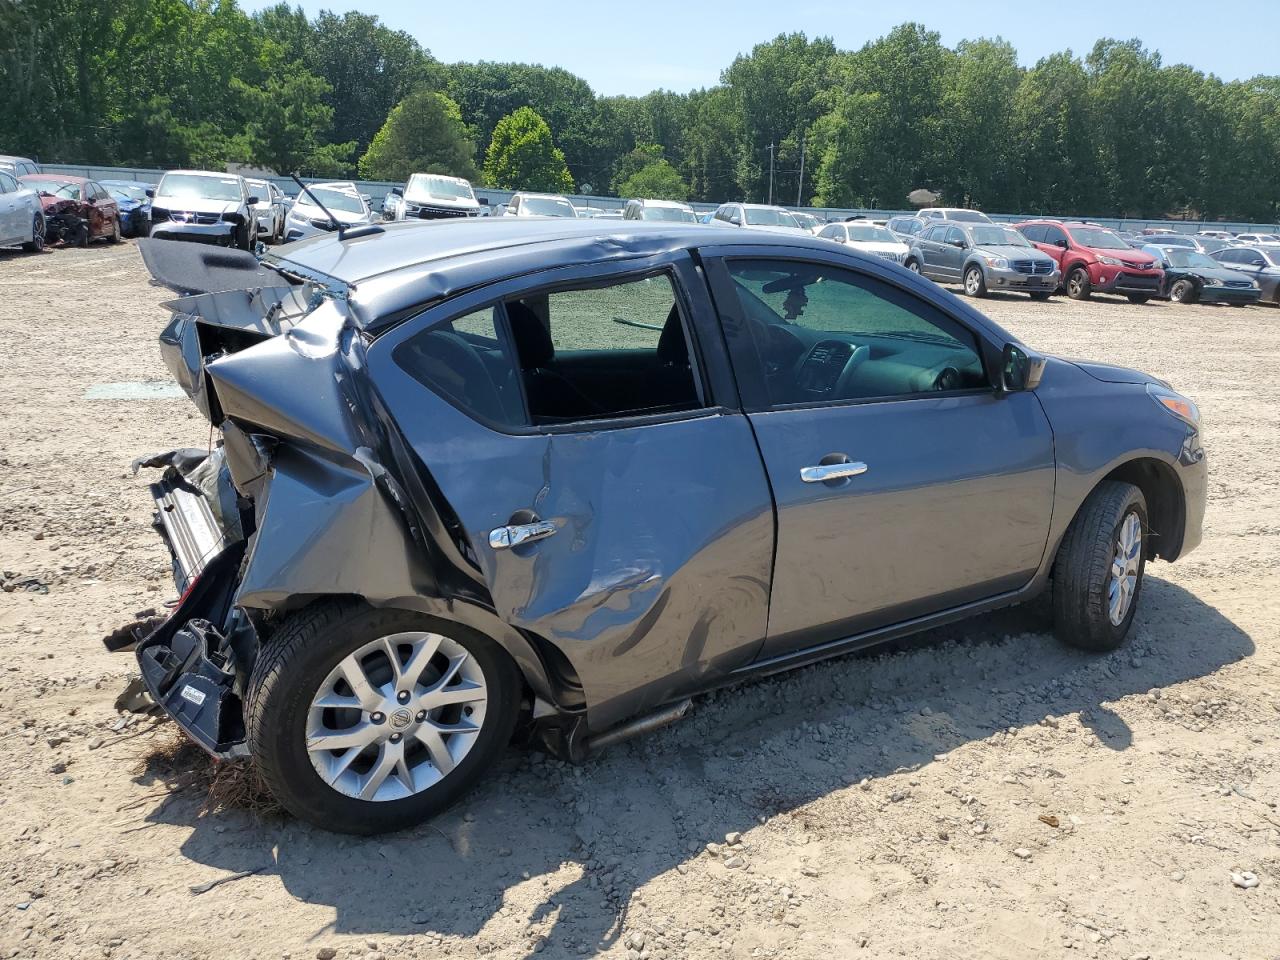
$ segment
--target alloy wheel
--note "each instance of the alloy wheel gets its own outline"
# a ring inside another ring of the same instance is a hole
[[[1110,622],[1116,627],[1123,623],[1132,605],[1137,586],[1138,573],[1142,552],[1142,534],[1140,517],[1132,511],[1125,515],[1117,533],[1108,585],[1108,610]]]
[[[32,242],[37,250],[43,250],[46,240],[46,223],[45,218],[41,215],[37,214],[33,219],[33,235]]]
[[[966,293],[970,296],[977,296],[981,285],[981,276],[978,270],[972,269],[966,273],[964,281],[964,288]]]
[[[329,673],[313,697],[307,714],[306,749],[316,773],[337,792],[366,801],[392,801],[421,793],[446,777],[474,746],[485,718],[489,690],[482,669],[474,657],[459,643],[438,633],[408,632],[382,637],[367,643],[341,660]]]

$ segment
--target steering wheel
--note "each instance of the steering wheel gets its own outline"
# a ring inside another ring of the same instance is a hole
[[[949,391],[961,389],[961,377],[959,372],[956,368],[948,366],[943,368],[936,376],[932,386],[932,390],[937,391]]]

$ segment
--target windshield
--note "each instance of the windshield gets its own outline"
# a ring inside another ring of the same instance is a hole
[[[651,221],[686,222],[696,222],[696,217],[691,210],[674,207],[652,207],[646,206],[641,209],[641,219]]]
[[[1124,250],[1132,249],[1114,232],[1102,228],[1088,227],[1072,228],[1072,235],[1076,243],[1087,247],[1101,249]]]
[[[361,198],[351,193],[330,188],[316,187],[310,187],[310,192],[327,208],[331,211],[337,210],[354,213],[364,213],[364,207]],[[305,190],[298,196],[297,205],[317,206]]]
[[[108,185],[104,184],[115,199],[133,200],[145,202],[147,200],[145,188],[132,186],[118,185]]]
[[[576,211],[568,201],[562,198],[538,197],[525,197],[520,203],[520,211],[531,215],[576,218]]]
[[[897,237],[886,228],[867,224],[851,224],[847,227],[850,240],[856,242],[900,243]]]
[[[791,215],[803,228],[811,228],[820,225],[820,221],[815,216],[802,213],[792,213]]]
[[[241,181],[236,177],[218,177],[189,174],[166,174],[162,179],[156,191],[156,196],[233,201],[242,200]]]
[[[1179,248],[1162,250],[1163,259],[1169,262],[1171,266],[1179,268],[1220,268],[1222,265],[1206,255],[1194,250]]]
[[[475,200],[474,194],[469,183],[426,174],[413,174],[406,185],[406,196],[428,196],[436,199],[451,200]]]
[[[258,197],[261,203],[270,200],[270,188],[266,181],[258,180],[246,180],[246,185],[249,191],[250,195]]]
[[[77,200],[81,199],[81,189],[79,185],[51,179],[26,179],[21,182],[29,188],[41,194]]]
[[[1020,233],[1013,229],[996,226],[975,226],[968,231],[975,246],[1007,246],[1028,247],[1032,246]]]
[[[746,208],[745,213],[747,224],[754,225],[779,226],[800,229],[799,225],[789,213],[783,210],[766,208]]]

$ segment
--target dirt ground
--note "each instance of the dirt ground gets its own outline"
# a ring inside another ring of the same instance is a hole
[[[1143,367],[1196,398],[1203,410],[1212,482],[1204,545],[1178,564],[1152,564],[1129,645],[1111,656],[1087,656],[1059,647],[1033,610],[987,616],[887,654],[846,658],[699,699],[683,724],[618,747],[580,769],[513,750],[483,788],[436,821],[408,833],[367,840],[340,837],[238,807],[207,809],[207,762],[194,750],[164,753],[173,725],[122,718],[112,707],[133,659],[104,652],[99,637],[172,596],[166,555],[152,530],[146,484],[127,470],[137,454],[208,441],[208,429],[185,399],[90,400],[87,390],[108,383],[168,380],[155,346],[166,292],[148,285],[135,246],[0,255],[0,796],[0,958],[351,958],[519,957],[702,958],[1277,958],[1280,947],[1280,310],[991,299],[983,307],[1037,349]],[[1256,874],[1256,888],[1235,886],[1232,871]]]

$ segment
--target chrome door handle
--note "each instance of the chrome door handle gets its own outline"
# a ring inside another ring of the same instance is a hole
[[[867,463],[847,461],[838,463],[809,466],[801,469],[800,474],[802,481],[808,483],[824,482],[832,480],[858,476],[868,471]]]
[[[558,532],[554,521],[539,521],[534,523],[497,527],[489,533],[489,546],[496,550],[509,548],[529,542],[546,538]]]

